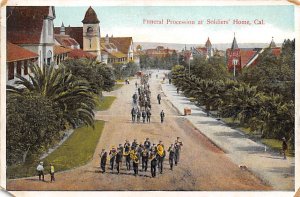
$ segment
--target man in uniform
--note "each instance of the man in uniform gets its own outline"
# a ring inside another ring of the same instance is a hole
[[[143,123],[145,123],[146,115],[147,115],[145,111],[146,110],[142,110],[142,113]]]
[[[163,123],[165,115],[164,111],[162,109],[161,113],[160,111],[161,123]]]
[[[135,122],[136,114],[136,109],[133,107],[131,111],[132,118],[132,122]]]
[[[147,123],[150,123],[151,114],[150,110],[147,110],[146,114],[147,118]]]
[[[143,169],[146,173],[148,166],[149,152],[149,150],[148,149],[144,147],[143,151],[142,152],[142,156],[141,154],[142,158],[142,171]]]
[[[118,149],[116,156],[116,166],[118,174],[119,174],[120,170],[120,164],[122,161],[122,153],[120,149]]]
[[[151,173],[152,177],[155,177],[156,176],[156,172],[157,158],[155,151],[152,151],[149,158],[151,162]]]
[[[160,170],[161,175],[163,171],[163,163],[165,155],[164,144],[163,146],[162,141],[159,141],[159,145],[158,143],[157,148],[158,163],[158,167]]]
[[[103,150],[102,148],[102,152],[99,154],[101,159],[100,160],[100,164],[102,171],[103,174],[105,171],[106,164],[107,158],[107,153],[104,148]]]
[[[180,141],[180,137],[177,137],[177,140],[176,138],[174,146],[175,152],[175,164],[176,166],[178,162],[179,163],[180,154],[181,148],[183,145],[182,141]]]
[[[119,143],[118,152],[120,152],[121,159],[120,162],[121,167],[122,165],[123,156],[124,148],[121,143],[120,145]]]
[[[145,142],[144,143],[144,147],[149,150],[150,150],[151,145],[151,141],[150,143],[149,138],[146,138]]]
[[[137,151],[134,149],[132,149],[130,153],[131,160],[133,161],[133,165],[134,175],[136,176],[138,174],[138,170],[139,158],[137,154]]]
[[[114,146],[113,146],[109,153],[110,159],[110,163],[111,169],[113,172],[113,170],[115,159],[117,152]]]
[[[175,151],[173,144],[172,143],[168,150],[169,154],[169,159],[170,169],[173,170],[173,165],[174,161]]]
[[[157,96],[158,103],[160,106],[161,102],[161,95],[159,93]]]
[[[131,169],[130,160],[131,160],[130,157],[130,145],[127,139],[126,142],[124,145],[124,153],[126,166],[127,170],[130,170]]]
[[[138,145],[137,140],[135,138],[134,141],[133,141],[131,146],[133,147],[130,147],[135,149]]]

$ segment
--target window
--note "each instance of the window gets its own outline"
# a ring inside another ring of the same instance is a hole
[[[21,62],[17,62],[17,74],[21,75],[22,65],[22,63]]]
[[[94,33],[93,32],[93,28],[92,27],[88,27],[87,29],[87,33],[90,34]]]
[[[91,49],[91,39],[89,39],[89,45]]]
[[[8,80],[10,80],[14,79],[14,63],[8,63]]]

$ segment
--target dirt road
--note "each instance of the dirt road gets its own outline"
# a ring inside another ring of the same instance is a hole
[[[135,91],[135,78],[129,85],[125,85],[120,89],[110,94],[114,95],[118,97],[108,111],[100,112],[96,113],[96,119],[102,119],[107,121],[103,132],[96,149],[93,159],[86,165],[66,172],[56,173],[56,183],[44,182],[40,182],[37,177],[15,180],[8,180],[7,189],[10,190],[110,190],[203,190],[211,191],[244,190],[272,190],[272,187],[266,185],[249,171],[240,169],[237,165],[233,164],[221,150],[216,147],[187,121],[176,112],[166,100],[162,96],[162,104],[158,105],[156,98],[158,92],[160,92],[160,79],[156,79],[154,75],[150,81],[152,109],[152,119],[150,124],[136,123],[132,123],[130,114],[131,106],[131,99],[132,95]],[[178,136],[180,136],[183,142],[183,146],[179,165],[174,167],[173,172],[169,168],[167,157],[164,162],[164,170],[163,174],[158,174],[156,178],[150,178],[150,166],[148,172],[139,172],[138,176],[133,176],[133,171],[126,171],[126,166],[124,161],[119,175],[108,170],[105,174],[100,173],[99,162],[99,154],[102,148],[109,149],[113,145],[124,144],[125,138],[132,142],[135,138],[140,142],[144,142],[145,138],[149,137],[151,142],[157,143],[161,139],[167,148]],[[165,111],[165,122],[161,124],[159,114],[162,109]],[[47,181],[51,178],[48,175],[44,177]]]

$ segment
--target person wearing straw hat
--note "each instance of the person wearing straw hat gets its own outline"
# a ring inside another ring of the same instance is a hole
[[[44,172],[43,162],[40,162],[37,167],[38,177],[39,175],[39,179],[40,181],[42,177],[42,181],[44,181],[44,174],[43,170]]]

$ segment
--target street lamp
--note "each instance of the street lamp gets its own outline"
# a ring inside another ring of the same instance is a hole
[[[236,77],[236,66],[238,63],[238,59],[234,58],[232,62],[234,66],[234,70],[233,74],[234,80]]]
[[[190,61],[193,60],[193,56],[191,51],[191,54],[189,56],[189,78],[190,76]]]

